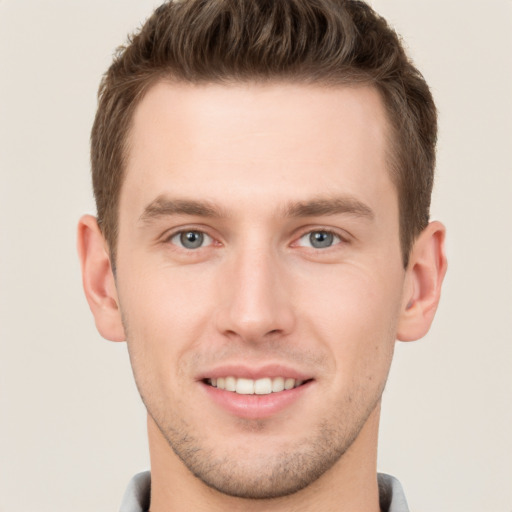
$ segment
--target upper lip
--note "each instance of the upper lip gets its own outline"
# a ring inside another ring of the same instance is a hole
[[[292,378],[303,381],[312,379],[312,375],[299,370],[284,364],[250,365],[246,364],[226,364],[215,367],[200,373],[197,380],[213,379],[231,376],[239,378],[245,378],[255,380],[267,377],[272,378],[281,377],[288,378]]]

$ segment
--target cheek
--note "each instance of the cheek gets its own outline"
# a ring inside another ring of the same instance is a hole
[[[303,304],[300,315],[306,324],[306,329],[312,331],[313,335],[322,342],[334,361],[333,371],[338,379],[346,381],[357,379],[383,379],[387,374],[393,353],[401,296],[401,286],[400,269],[394,275],[390,272],[370,273],[359,267],[354,266],[341,269],[322,279],[316,276],[307,288],[316,292],[302,293]]]
[[[186,272],[176,273],[161,271],[142,271],[126,276],[119,275],[119,297],[132,365],[139,388],[149,389],[162,388],[160,392],[166,394],[165,388],[171,383],[171,388],[176,389],[183,380],[180,376],[184,370],[183,361],[187,353],[193,352],[203,338],[208,329],[209,308],[207,302],[208,293],[205,280],[199,279],[195,276],[187,276]]]
[[[151,338],[146,336],[150,334],[159,339],[170,337],[175,333],[185,330],[191,330],[198,326],[207,316],[208,308],[208,299],[211,294],[210,289],[210,281],[199,268],[192,271],[186,269],[158,268],[148,268],[131,265],[138,270],[127,276],[120,276],[119,280],[122,284],[119,290],[121,304],[127,318],[132,336],[148,342]]]

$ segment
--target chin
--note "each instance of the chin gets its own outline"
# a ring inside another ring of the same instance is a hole
[[[348,434],[339,427],[333,430],[332,426],[324,425],[303,439],[298,440],[293,443],[287,442],[285,447],[273,446],[266,436],[261,437],[261,448],[253,441],[248,449],[247,445],[224,447],[220,454],[220,447],[208,448],[204,442],[189,435],[178,435],[176,430],[164,432],[164,436],[172,449],[189,471],[205,485],[225,495],[247,499],[276,499],[296,493],[315,482],[340,460],[356,438],[360,428]]]

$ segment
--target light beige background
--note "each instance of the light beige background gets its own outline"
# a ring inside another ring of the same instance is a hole
[[[45,0],[0,0],[0,511],[116,511],[127,481],[133,473],[148,467],[144,412],[133,383],[124,344],[115,344],[100,340],[82,294],[75,248],[75,225],[81,213],[94,211],[89,179],[88,138],[95,109],[97,85],[115,47],[148,16],[158,0]],[[512,2],[508,0],[374,0],[374,6],[391,21],[407,42],[410,52],[431,85],[440,111],[439,164],[432,216],[447,223],[450,266],[440,310],[431,333],[421,342],[398,345],[393,370],[384,399],[379,468],[400,477],[413,510],[420,512],[512,511]]]

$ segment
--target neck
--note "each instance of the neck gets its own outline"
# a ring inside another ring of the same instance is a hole
[[[306,512],[310,511],[335,512],[376,512],[380,511],[376,470],[377,441],[380,406],[378,404],[369,417],[356,440],[338,461],[317,480],[305,488],[291,495],[279,498],[251,500],[229,496],[210,488],[192,474],[174,453],[152,419],[148,417],[148,429],[152,476],[151,493],[151,512],[202,510],[212,512],[229,510],[235,512],[263,512]]]

